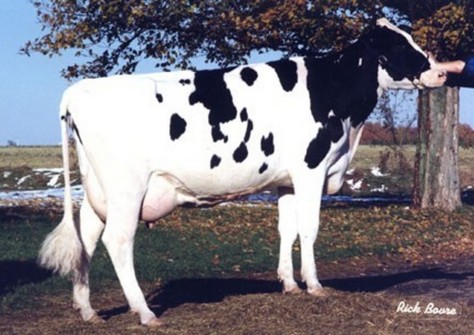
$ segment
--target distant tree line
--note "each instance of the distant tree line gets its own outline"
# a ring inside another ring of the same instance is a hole
[[[8,140],[7,142],[7,146],[11,147],[15,147],[18,146],[18,142],[14,140]]]
[[[392,129],[388,129],[389,127],[377,122],[366,122],[361,140],[361,144],[372,145],[413,145],[417,144],[418,138],[418,131],[416,127],[411,127],[399,126]],[[461,124],[458,126],[459,138],[459,145],[462,147],[474,147],[474,130],[469,124]]]

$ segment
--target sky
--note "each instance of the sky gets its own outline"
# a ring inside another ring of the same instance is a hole
[[[29,0],[0,0],[0,125],[0,146],[7,145],[8,141],[13,141],[20,145],[54,145],[60,143],[60,133],[58,117],[58,106],[63,92],[71,83],[59,76],[62,68],[77,61],[73,55],[67,54],[51,58],[34,53],[29,57],[18,52],[26,42],[42,35],[41,26],[38,22],[34,8]],[[474,129],[474,89],[461,89],[460,114],[460,123],[469,123]],[[258,61],[272,60],[276,57],[270,54],[267,59],[260,56]],[[157,71],[149,67],[143,66],[140,71],[149,72]]]

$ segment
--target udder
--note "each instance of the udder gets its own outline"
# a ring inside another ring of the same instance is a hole
[[[347,170],[350,160],[350,152],[342,155],[340,157],[336,162],[336,163],[329,167],[328,173],[327,173],[324,192],[329,195],[337,193],[341,188],[343,184],[344,180],[344,176]]]
[[[144,198],[141,213],[141,219],[148,222],[155,221],[165,216],[175,209],[179,204],[178,197],[178,193],[175,186],[165,177],[158,175],[153,175],[150,180],[147,192]]]
[[[337,193],[341,188],[343,184],[344,178],[344,174],[342,173],[338,173],[327,177],[325,185],[324,193],[330,195]]]

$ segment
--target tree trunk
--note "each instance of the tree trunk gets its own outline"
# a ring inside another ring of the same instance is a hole
[[[442,87],[436,89],[420,91],[418,101],[418,141],[415,166],[415,176],[413,192],[414,206],[420,208],[438,208],[451,211],[462,205],[461,200],[458,167],[458,137],[459,103],[459,88]]]

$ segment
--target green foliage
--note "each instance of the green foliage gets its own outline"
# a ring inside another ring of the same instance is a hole
[[[418,42],[427,49],[436,51],[437,57],[444,60],[465,56],[474,52],[474,41],[472,32],[474,31],[474,16],[472,12],[473,8],[468,9],[468,3],[463,4],[457,4],[451,3],[437,10],[432,17],[422,18],[415,22],[415,27],[417,30],[415,36]]]
[[[384,0],[385,4],[395,9],[408,21],[412,23],[413,29],[413,35],[418,44],[423,48],[434,53],[439,60],[449,60],[462,57],[474,53],[474,8],[474,2],[471,0],[429,0],[422,1],[402,0]]]
[[[438,1],[382,0],[320,0],[316,1],[302,0],[281,1],[275,0],[221,0],[203,1],[177,0],[172,2],[159,0],[90,0],[86,1],[32,0],[45,35],[27,42],[22,49],[22,53],[38,52],[51,57],[71,49],[86,62],[82,64],[72,64],[63,70],[63,76],[68,78],[105,76],[113,72],[132,73],[143,59],[156,60],[156,66],[163,69],[192,67],[192,58],[198,56],[222,66],[245,62],[252,52],[280,51],[284,56],[317,54],[323,52],[339,50],[359,36],[364,29],[373,24],[375,19],[385,15],[399,18],[413,25],[415,38],[422,46],[442,59],[453,58],[473,51],[474,6],[471,0]],[[392,10],[382,12],[383,8]]]
[[[63,70],[63,75],[68,78],[87,76],[104,76],[111,72],[130,73],[134,71],[138,63],[144,59],[156,59],[158,67],[164,68],[175,67],[186,68],[191,66],[190,61],[192,57],[203,56],[207,61],[227,65],[245,61],[252,51],[263,52],[270,50],[280,51],[285,55],[300,55],[340,49],[358,36],[369,23],[373,23],[373,18],[381,15],[377,0],[365,0],[309,1],[301,0],[285,1],[263,0],[250,1],[236,0],[191,1],[187,0],[168,1],[122,0],[111,1],[103,0],[75,1],[49,0],[33,0],[37,14],[45,32],[43,36],[27,42],[22,51],[27,54],[37,52],[50,56],[59,55],[67,49],[75,50],[77,56],[83,56],[91,59],[82,65],[74,64]]]

